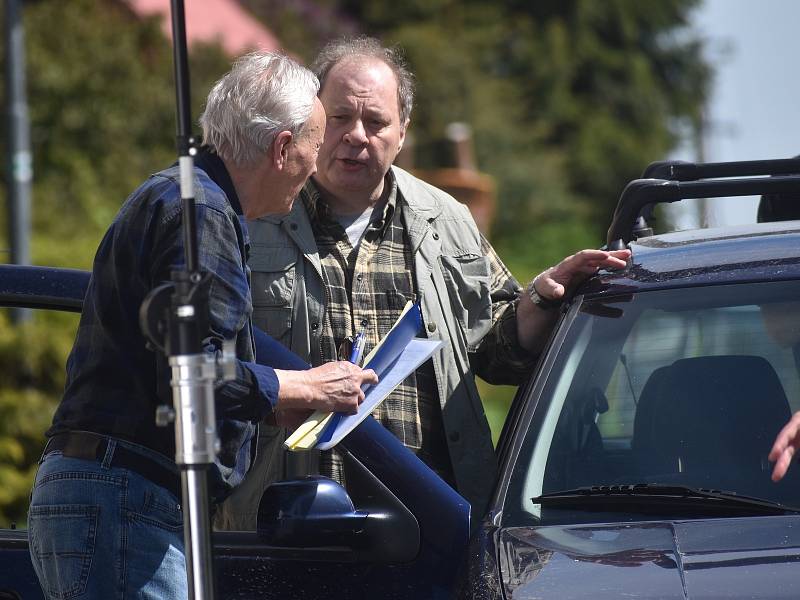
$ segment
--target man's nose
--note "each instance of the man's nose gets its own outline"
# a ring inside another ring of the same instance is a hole
[[[367,138],[364,126],[360,119],[356,119],[350,129],[344,134],[343,138],[346,143],[357,146],[365,145],[367,142]]]

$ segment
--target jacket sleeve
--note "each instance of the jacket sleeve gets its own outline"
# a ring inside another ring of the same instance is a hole
[[[497,385],[519,385],[525,381],[535,366],[537,358],[529,353],[519,345],[517,334],[516,309],[521,288],[488,241],[481,234],[481,244],[484,255],[488,258],[490,269],[490,295],[492,303],[492,326],[474,352],[470,354],[470,363],[475,373],[489,383]]]
[[[241,363],[251,373],[258,391],[270,404],[274,410],[278,400],[279,384],[274,369],[291,370],[306,370],[312,367],[296,354],[283,346],[267,334],[254,326],[252,330],[256,349],[256,361]]]
[[[204,342],[204,351],[220,356],[224,339],[236,340],[236,377],[221,384],[216,389],[217,418],[258,421],[270,414],[278,399],[278,381],[272,367],[256,364],[249,334],[243,330],[249,328],[252,305],[249,285],[241,254],[234,215],[224,208],[227,202],[224,197],[212,198],[215,194],[222,195],[222,191],[205,188],[197,191],[206,195],[206,201],[196,203],[199,269],[211,276],[208,293],[209,329]],[[169,280],[172,271],[185,268],[185,253],[180,216],[173,211],[161,214],[159,229],[153,248],[150,265],[151,279],[155,283]],[[178,194],[177,189],[168,188],[163,194]],[[169,372],[158,378],[169,380]]]

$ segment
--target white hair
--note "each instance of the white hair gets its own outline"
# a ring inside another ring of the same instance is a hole
[[[235,61],[231,70],[217,82],[209,93],[200,122],[203,132],[203,143],[215,151],[221,158],[238,166],[251,166],[265,154],[278,133],[287,130],[297,136],[312,113],[315,98],[319,89],[319,81],[312,72],[284,55],[262,51],[258,51],[243,56]]]

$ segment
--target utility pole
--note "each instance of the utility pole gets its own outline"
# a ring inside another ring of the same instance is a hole
[[[5,0],[5,37],[6,79],[5,83],[8,139],[7,144],[7,188],[8,210],[8,236],[10,248],[10,263],[24,265],[30,264],[29,240],[30,234],[32,159],[30,144],[30,130],[26,91],[24,33],[21,17],[21,0]],[[12,320],[18,323],[30,319],[32,313],[27,309],[12,309]]]

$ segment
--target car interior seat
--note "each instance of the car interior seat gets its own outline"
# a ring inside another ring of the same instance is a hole
[[[758,495],[770,481],[771,464],[766,460],[775,437],[791,416],[791,411],[778,376],[769,362],[762,357],[729,355],[682,359],[654,371],[645,385],[638,401],[631,447],[638,466],[651,482],[727,489],[743,494]]]

